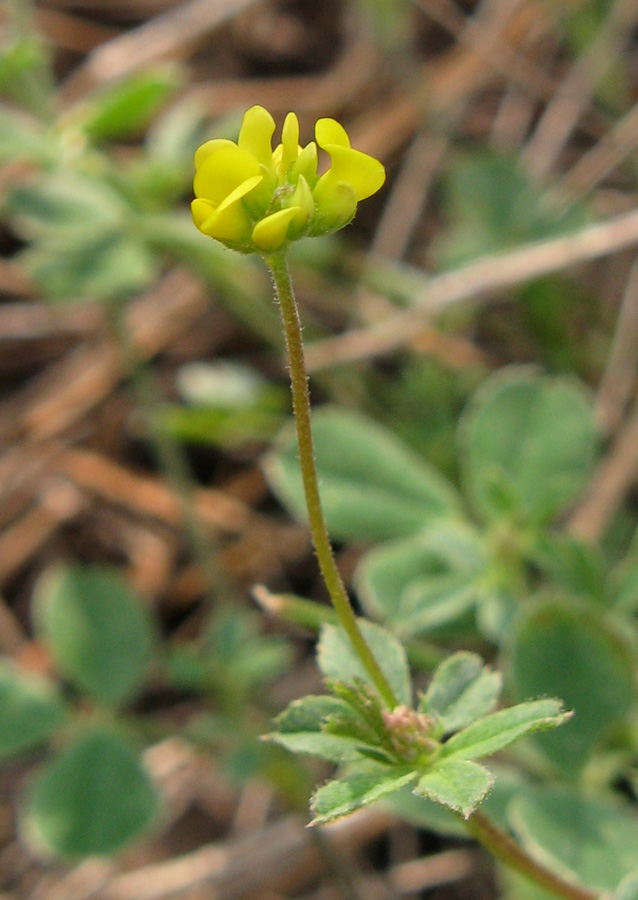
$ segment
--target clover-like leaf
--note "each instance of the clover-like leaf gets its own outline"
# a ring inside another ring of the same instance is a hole
[[[44,679],[18,669],[3,661],[0,665],[0,760],[37,746],[44,741],[64,722],[67,710],[65,702],[53,684]]]
[[[572,607],[551,598],[529,609],[517,620],[510,647],[512,683],[519,698],[551,693],[560,696],[575,714],[566,727],[551,734],[540,735],[538,741],[546,755],[563,770],[571,774],[586,763],[592,752],[614,725],[620,723],[630,710],[635,694],[635,658],[626,633],[596,609]]]
[[[462,651],[452,655],[437,668],[426,693],[419,704],[419,711],[435,716],[438,721],[438,732],[442,734],[458,731],[478,719],[488,715],[495,707],[502,689],[502,676],[485,665],[480,657],[472,653]]]
[[[315,814],[311,824],[323,824],[352,813],[365,806],[369,805],[394,792],[418,778],[418,773],[408,768],[380,768],[365,772],[357,772],[329,782],[318,790],[314,795],[311,802],[311,810]]]
[[[439,520],[418,534],[396,540],[374,548],[363,557],[355,573],[355,583],[365,609],[375,618],[380,618],[403,636],[418,634],[454,621],[474,607],[482,592],[486,568],[486,557],[480,537],[465,523],[454,519]]]
[[[459,433],[467,488],[477,513],[486,520],[500,517],[504,512],[540,524],[547,523],[571,503],[585,484],[593,463],[597,437],[591,401],[581,385],[564,378],[544,378],[530,368],[514,367],[490,377],[474,397],[462,419]]]
[[[410,705],[412,693],[409,672],[405,650],[396,637],[380,626],[359,618],[358,623],[362,633],[399,703]],[[330,625],[325,625],[322,630],[317,652],[317,662],[325,678],[329,680],[353,684],[358,679],[368,682],[369,676],[361,661],[355,652],[346,633],[340,628]]]
[[[56,568],[44,574],[36,589],[35,618],[38,630],[51,649],[62,675],[103,704],[118,705],[132,698],[140,689],[150,663],[154,636],[151,623],[142,605],[129,586],[115,571],[102,567],[73,566]]]
[[[595,891],[615,891],[622,880],[634,872],[638,855],[638,823],[633,806],[587,796],[583,791],[562,786],[529,789],[514,799],[507,810],[510,824],[523,846],[531,856],[569,880],[580,882]]]
[[[453,486],[423,459],[382,426],[358,414],[337,408],[325,407],[313,416],[313,433],[322,500],[330,533],[337,538],[361,540],[391,538],[415,533],[431,521],[449,513],[458,513],[460,500]],[[277,496],[295,516],[304,521],[307,517],[294,429],[291,425],[282,432],[278,450],[266,460],[266,474]]]
[[[473,759],[488,756],[504,748],[525,735],[559,725],[571,717],[571,713],[563,710],[562,703],[555,699],[543,699],[524,703],[502,710],[480,719],[454,735],[443,745],[442,757],[453,757],[461,759]]]
[[[348,708],[341,699],[327,695],[322,696],[310,695],[292,702],[275,720],[276,730],[265,737],[293,752],[314,755],[335,762],[344,762],[359,758],[358,748],[360,741],[354,737],[337,735],[326,732],[324,726],[327,718],[342,713]]]
[[[467,759],[451,758],[440,761],[433,769],[422,776],[414,790],[415,794],[430,799],[461,813],[466,819],[473,812],[490,790],[494,782],[494,776],[484,767]]]
[[[77,857],[114,852],[142,832],[150,823],[157,809],[159,797],[137,754],[117,734],[101,729],[93,729],[80,736],[75,742],[43,769],[29,791],[23,825],[26,836],[37,847],[46,849],[64,857]]]
[[[611,900],[638,900],[638,869],[636,869],[626,876],[620,883],[610,899]]]

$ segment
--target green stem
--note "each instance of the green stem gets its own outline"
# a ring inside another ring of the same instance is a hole
[[[290,374],[301,471],[312,537],[322,575],[339,621],[382,697],[393,708],[398,702],[361,632],[334,559],[320,500],[311,429],[310,404],[299,316],[285,254],[279,253],[265,258],[271,270],[283,320],[290,365]],[[598,900],[599,895],[583,887],[569,883],[531,858],[508,834],[502,831],[480,812],[475,812],[465,824],[469,832],[496,858],[540,886],[567,900]]]
[[[599,900],[600,895],[584,887],[567,881],[532,858],[505,832],[496,826],[493,822],[480,812],[476,810],[464,824],[476,840],[498,860],[539,886],[566,900]]]
[[[265,258],[271,271],[283,322],[289,361],[293,408],[297,433],[299,459],[312,538],[322,576],[341,625],[349,638],[352,645],[384,701],[392,708],[398,705],[398,700],[362,634],[335,561],[321,505],[314,454],[311,425],[310,402],[301,331],[301,325],[285,253],[280,252]]]

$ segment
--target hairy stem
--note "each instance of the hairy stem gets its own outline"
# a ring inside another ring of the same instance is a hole
[[[339,572],[336,565],[321,505],[312,438],[310,403],[301,330],[301,325],[285,254],[281,252],[267,257],[266,261],[271,271],[283,322],[288,353],[294,416],[296,425],[300,466],[312,539],[322,576],[341,625],[348,636],[354,649],[383,699],[392,708],[399,704],[394,693],[362,634]]]
[[[599,894],[583,886],[574,884],[565,880],[561,876],[550,870],[529,856],[523,848],[505,832],[479,811],[475,811],[465,823],[465,825],[474,838],[498,860],[541,887],[567,900],[598,900]]]

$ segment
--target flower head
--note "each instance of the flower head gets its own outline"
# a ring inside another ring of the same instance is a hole
[[[317,120],[315,132],[316,140],[303,147],[299,146],[299,124],[295,113],[289,113],[284,121],[280,144],[273,150],[271,145],[276,123],[262,106],[254,106],[245,113],[237,143],[223,139],[210,140],[199,147],[195,155],[194,199],[191,205],[194,223],[200,231],[232,248],[245,252],[271,253],[283,248],[288,242],[302,237],[333,232],[348,224],[354,216],[359,201],[370,196],[380,189],[385,179],[385,169],[378,160],[353,148],[343,127],[331,118]],[[317,173],[317,145],[329,155],[332,164],[321,177]]]

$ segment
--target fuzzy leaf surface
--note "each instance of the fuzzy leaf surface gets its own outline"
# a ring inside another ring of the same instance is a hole
[[[488,756],[508,746],[518,739],[533,732],[557,726],[568,719],[571,714],[564,712],[561,702],[554,699],[544,699],[529,702],[501,710],[475,722],[453,736],[443,745],[442,756],[468,760]]]
[[[578,881],[594,890],[614,891],[623,879],[635,870],[638,853],[638,822],[631,806],[588,797],[581,791],[564,787],[531,790],[513,800],[508,812],[511,825],[526,850],[536,859],[569,879]]]
[[[416,535],[390,542],[372,549],[363,557],[356,570],[354,578],[357,591],[366,610],[375,618],[385,621],[399,634],[406,636],[422,633],[455,621],[474,606],[481,592],[481,580],[485,574],[486,559],[480,539],[472,529],[462,522],[442,520]]]
[[[418,773],[412,770],[395,768],[368,772],[357,772],[329,782],[318,790],[312,798],[311,807],[314,817],[311,824],[323,824],[344,816],[373,803],[407,785],[418,777]]]
[[[510,649],[512,680],[518,698],[547,694],[560,696],[568,707],[574,710],[574,717],[566,726],[550,734],[539,735],[538,742],[551,761],[569,774],[583,766],[608,731],[628,714],[635,697],[635,663],[633,651],[624,632],[596,610],[570,607],[558,600],[548,600],[530,609],[518,619]]]
[[[467,759],[452,758],[442,760],[432,770],[421,777],[414,791],[418,795],[440,803],[462,814],[467,818],[476,808],[489,791],[494,782],[494,776],[484,767]]]
[[[636,869],[622,880],[618,887],[611,897],[611,900],[638,900],[638,869]]]
[[[347,705],[336,697],[310,695],[292,702],[275,720],[277,730],[267,736],[267,739],[279,744],[292,752],[303,753],[320,757],[335,762],[344,762],[360,757],[356,747],[361,743],[356,739],[327,733],[322,726],[327,717],[342,714],[347,710]]]
[[[460,499],[453,486],[431,466],[382,426],[361,415],[332,407],[326,407],[313,414],[313,432],[321,495],[329,531],[336,538],[363,540],[380,540],[415,533],[435,518],[460,510]],[[282,433],[278,450],[266,461],[266,474],[275,493],[297,518],[306,521],[306,511],[294,428],[288,426]]]
[[[76,686],[103,704],[118,705],[130,699],[140,690],[151,659],[154,637],[151,623],[141,603],[129,586],[115,571],[104,567],[82,566],[58,567],[44,574],[36,588],[35,619],[38,630],[51,649],[62,674]]]
[[[359,618],[358,623],[363,635],[380,667],[387,679],[399,703],[410,705],[412,693],[408,665],[405,650],[397,638],[379,625]],[[369,682],[369,676],[352,647],[349,638],[341,628],[331,625],[323,625],[317,651],[317,662],[324,676],[328,680],[352,684],[358,679]]]
[[[538,524],[547,523],[570,504],[585,484],[593,463],[597,438],[591,400],[580,384],[565,378],[543,378],[531,368],[513,367],[488,378],[475,396],[461,421],[460,436],[467,487],[477,512],[486,520],[500,517],[507,507],[514,513]]]
[[[480,657],[472,653],[461,651],[452,655],[438,667],[428,688],[419,705],[419,711],[433,715],[438,719],[441,734],[458,731],[477,719],[487,716],[495,708],[502,689],[502,678],[500,674],[492,671],[485,665]]]

